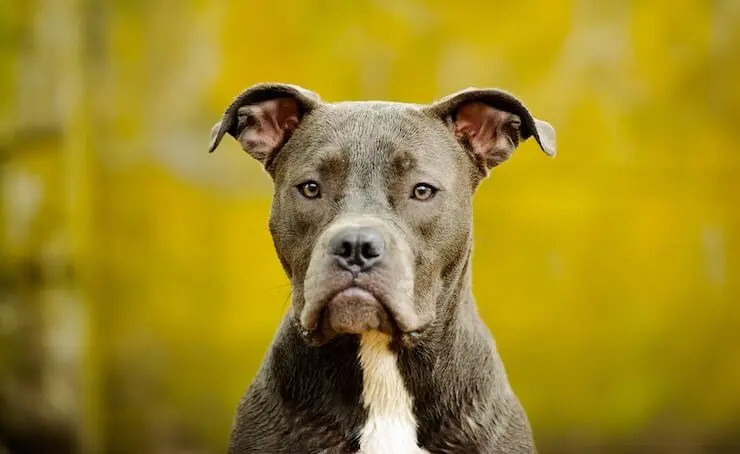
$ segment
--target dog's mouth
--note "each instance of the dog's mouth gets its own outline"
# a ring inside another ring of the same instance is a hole
[[[309,343],[315,345],[321,345],[341,335],[359,335],[373,331],[383,333],[393,338],[406,339],[405,344],[418,338],[418,333],[407,333],[400,329],[391,311],[380,296],[353,281],[351,284],[332,293],[322,304],[303,314],[300,322],[296,321],[300,332]]]
[[[360,334],[370,331],[379,331],[391,335],[397,330],[394,322],[384,303],[373,293],[358,286],[353,285],[338,292],[330,298],[322,310],[320,316],[320,328],[328,339],[339,334]]]

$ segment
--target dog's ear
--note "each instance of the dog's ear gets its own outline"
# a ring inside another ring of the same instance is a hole
[[[284,84],[266,83],[252,86],[239,94],[226,110],[221,120],[212,127],[209,152],[213,152],[227,133],[238,140],[244,150],[264,165],[268,170],[277,153],[287,141],[304,116],[320,104],[320,98],[314,93],[294,85]]]
[[[470,152],[484,175],[491,169],[509,158],[520,141],[534,137],[541,149],[549,156],[556,156],[554,127],[544,121],[535,119],[518,99],[509,93],[495,89],[483,89],[469,88],[448,96],[424,108],[426,112],[441,119],[464,148]]]

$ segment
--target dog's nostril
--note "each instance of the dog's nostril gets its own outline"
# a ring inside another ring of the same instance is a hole
[[[383,255],[384,249],[384,242],[380,239],[368,238],[364,238],[365,241],[361,241],[360,250],[360,257],[368,260],[377,258]]]
[[[385,247],[385,243],[380,233],[373,229],[364,229],[358,236],[358,240],[359,258],[366,261],[372,261],[377,259],[383,255]]]
[[[343,258],[350,258],[354,255],[354,251],[353,244],[348,241],[342,241],[335,250],[334,253],[336,255]]]
[[[361,244],[361,256],[365,258],[374,258],[379,256],[380,255],[373,244],[369,242],[368,242]]]
[[[343,234],[339,233],[332,241],[330,245],[330,253],[339,259],[346,260],[352,260],[356,257],[358,239],[356,234],[353,235],[349,234]]]

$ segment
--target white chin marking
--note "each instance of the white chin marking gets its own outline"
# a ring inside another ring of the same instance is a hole
[[[396,354],[388,348],[390,337],[375,331],[362,334],[360,341],[359,358],[363,375],[363,390],[362,395],[363,403],[368,412],[368,418],[361,432],[360,454],[421,454],[427,452],[417,446],[416,421],[413,412],[412,398],[406,389],[398,367]]]

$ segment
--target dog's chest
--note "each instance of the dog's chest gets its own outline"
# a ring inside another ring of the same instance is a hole
[[[368,412],[368,418],[361,432],[360,454],[423,454],[427,452],[417,445],[416,420],[413,411],[413,401],[405,386],[397,365],[396,355],[388,349],[388,337],[378,333],[369,333],[362,336],[360,346],[359,356],[363,377],[363,388],[362,395],[363,403]]]

